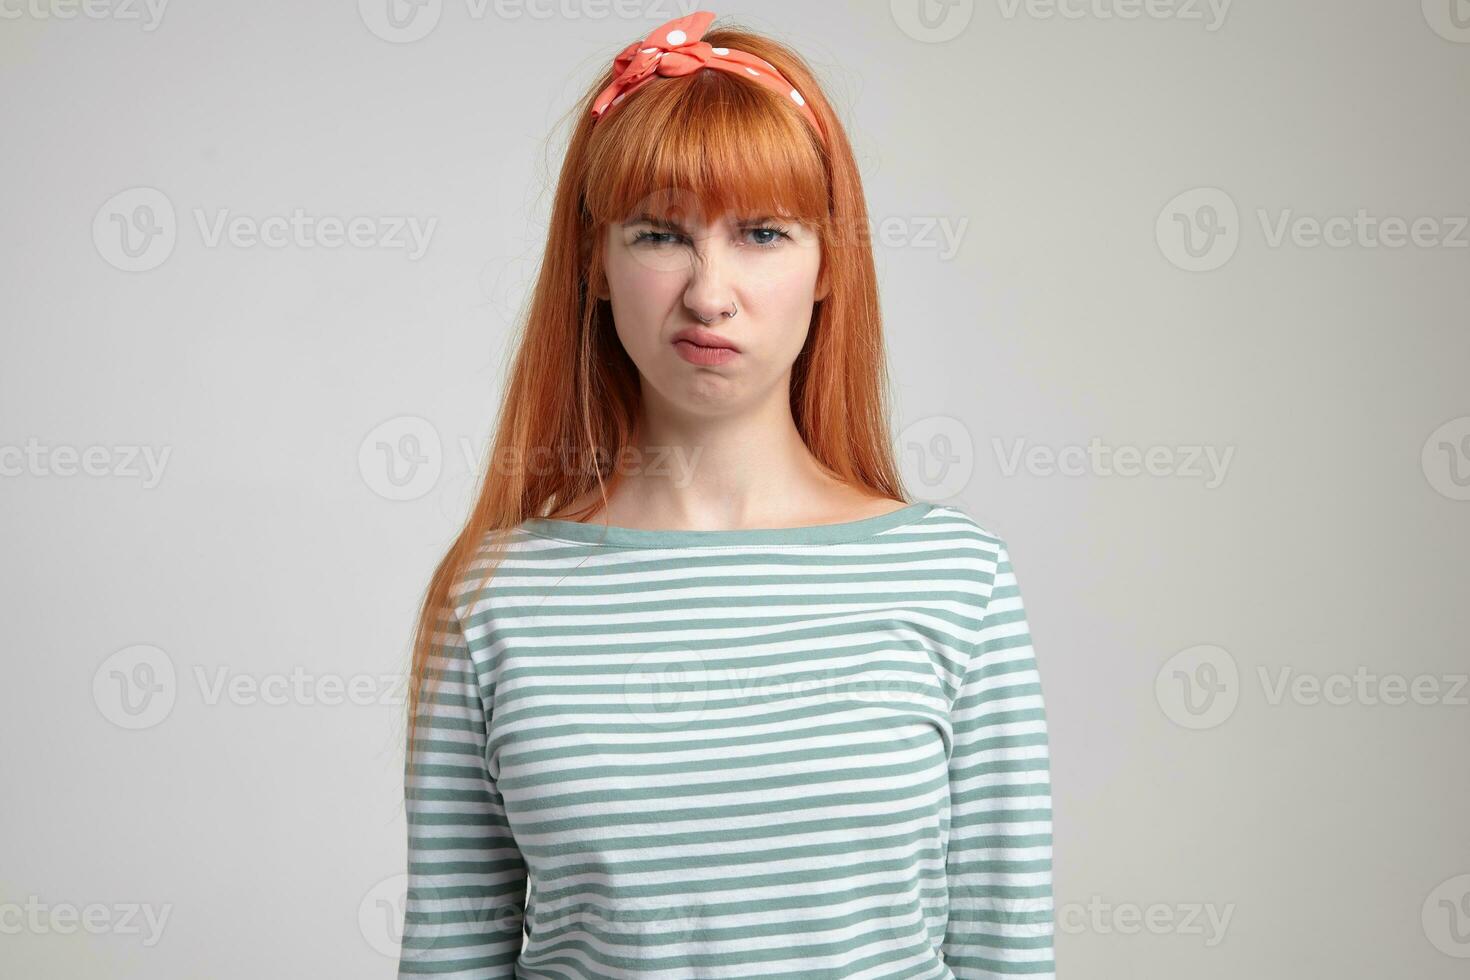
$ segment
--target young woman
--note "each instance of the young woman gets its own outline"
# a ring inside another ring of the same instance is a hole
[[[486,478],[466,526],[433,576],[416,635],[407,758],[408,892],[399,975],[465,978],[964,978],[1053,975],[1049,760],[1042,692],[1007,544],[957,508],[905,500],[890,451],[876,283],[860,179],[844,132],[803,60],[771,39],[737,29],[708,30],[713,14],[700,12],[665,23],[623,51],[584,102],[559,179],[545,255],[507,386]]]

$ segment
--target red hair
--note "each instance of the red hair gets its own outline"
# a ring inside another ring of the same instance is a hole
[[[806,343],[793,366],[790,399],[795,425],[812,455],[849,484],[888,498],[905,499],[892,454],[885,359],[876,279],[860,176],[847,137],[805,61],[779,42],[743,29],[713,26],[702,38],[713,46],[739,49],[768,61],[801,92],[820,123],[827,142],[780,95],[725,72],[706,70],[650,81],[594,125],[591,102],[612,79],[611,67],[586,91],[558,179],[544,255],[506,382],[487,471],[468,519],[432,576],[417,623],[408,698],[408,755],[413,760],[414,720],[426,691],[434,634],[453,605],[453,592],[484,552],[487,536],[512,528],[528,517],[586,518],[597,506],[562,514],[569,505],[597,489],[604,502],[620,480],[614,465],[625,447],[637,447],[641,399],[638,371],[615,334],[609,304],[596,298],[607,290],[602,257],[605,228],[635,213],[772,214],[807,223],[818,232],[823,257],[818,280],[831,288],[814,309]]]

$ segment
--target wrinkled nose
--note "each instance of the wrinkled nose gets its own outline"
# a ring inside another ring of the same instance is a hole
[[[705,322],[713,322],[721,317],[721,313],[734,308],[734,278],[730,260],[723,248],[717,246],[704,249],[693,259],[690,269],[690,279],[684,295],[684,303],[694,316]]]

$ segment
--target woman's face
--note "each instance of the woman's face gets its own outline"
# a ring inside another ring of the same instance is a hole
[[[625,222],[607,228],[604,263],[616,333],[652,393],[674,407],[700,414],[727,413],[755,403],[779,385],[781,398],[787,395],[791,367],[806,341],[814,302],[825,297],[827,288],[818,282],[822,256],[817,232],[806,225],[769,216],[727,214],[707,223],[702,217],[677,219],[636,212]]]

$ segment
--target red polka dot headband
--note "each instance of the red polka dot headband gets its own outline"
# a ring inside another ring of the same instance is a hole
[[[622,102],[627,96],[658,76],[683,76],[704,68],[714,68],[749,79],[779,94],[802,112],[824,143],[825,137],[815,115],[802,96],[774,67],[764,60],[742,51],[710,45],[700,39],[716,14],[708,11],[698,11],[669,21],[650,32],[644,39],[631,43],[615,58],[615,79],[596,97],[591,110],[595,124],[608,110]]]

